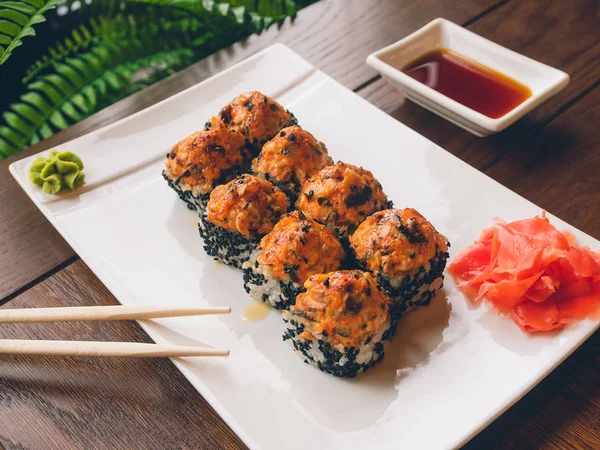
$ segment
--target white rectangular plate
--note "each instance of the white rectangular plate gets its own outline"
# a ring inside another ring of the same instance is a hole
[[[467,304],[450,279],[432,305],[409,314],[402,323],[383,364],[352,380],[337,379],[305,364],[282,339],[282,319],[274,310],[262,322],[246,322],[240,313],[253,301],[243,292],[241,272],[210,260],[203,252],[194,216],[160,177],[165,155],[171,145],[196,130],[225,103],[243,91],[256,89],[274,97],[298,117],[300,124],[328,145],[332,157],[371,169],[397,207],[416,207],[451,241],[453,252],[470,244],[497,216],[510,221],[540,214],[540,209],[492,180],[393,119],[319,71],[284,46],[276,45],[216,76],[139,113],[61,146],[82,156],[88,183],[74,194],[56,197],[45,194],[29,182],[27,172],[33,156],[10,166],[11,173],[44,214],[123,305],[160,305],[233,306],[233,315],[149,321],[141,324],[157,343],[205,345],[232,349],[230,358],[176,359],[175,364],[249,447],[256,449],[452,448],[468,440],[534,386],[597,329],[600,323],[586,320],[554,335],[527,336],[513,322],[486,308]],[[581,244],[599,248],[599,242],[551,216],[553,224],[573,232]]]

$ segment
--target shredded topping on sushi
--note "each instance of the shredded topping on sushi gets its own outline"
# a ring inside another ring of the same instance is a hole
[[[247,154],[243,147],[245,143],[243,135],[237,131],[231,130],[218,121],[214,121],[215,126],[207,130],[202,130],[191,135],[174,145],[167,154],[166,169],[166,176],[173,180],[177,180],[178,184],[185,190],[193,190],[195,195],[209,193],[215,186],[224,182],[235,174],[244,164]]]
[[[252,143],[256,141],[266,141],[274,137],[279,130],[293,121],[293,115],[291,114],[277,102],[269,97],[257,91],[252,91],[241,94],[221,109],[220,114],[220,119],[231,129],[241,132],[248,142]]]
[[[413,272],[424,266],[439,253],[446,253],[448,249],[448,240],[434,228],[432,224],[416,210],[411,208],[404,209],[391,209],[377,212],[367,218],[350,238],[350,243],[356,257],[366,269],[376,275],[384,275],[389,278],[394,278],[402,276],[408,272]]]
[[[352,233],[365,218],[375,212],[389,207],[388,200],[382,189],[381,185],[368,170],[349,164],[339,162],[334,165],[326,167],[313,176],[304,184],[297,203],[298,209],[308,214],[317,221],[330,227],[338,233],[345,235]]]
[[[249,239],[265,235],[271,231],[282,215],[287,212],[287,200],[285,194],[268,181],[251,175],[243,175],[224,185],[217,186],[211,193],[207,208],[207,220],[231,232],[236,232]]]
[[[359,348],[373,340],[378,341],[390,325],[389,307],[390,303],[389,297],[368,272],[356,270],[346,270],[329,273],[313,275],[303,284],[307,291],[297,296],[295,305],[292,309],[292,313],[296,316],[300,316],[304,325],[304,330],[301,337],[308,340],[323,339],[335,347],[338,343],[347,348],[351,347]]]
[[[292,126],[281,130],[274,138],[265,144],[257,158],[253,160],[252,169],[254,173],[275,183],[283,185],[288,189],[292,190],[295,186],[299,187],[304,181],[326,166],[332,165],[333,161],[329,156],[325,144],[315,139],[312,134],[297,126]]]
[[[274,279],[291,281],[301,284],[310,276],[316,273],[330,272],[338,269],[345,257],[345,253],[340,243],[330,230],[298,211],[286,215],[278,222],[270,233],[263,237],[258,248],[259,254],[257,258],[258,262],[269,269]]]

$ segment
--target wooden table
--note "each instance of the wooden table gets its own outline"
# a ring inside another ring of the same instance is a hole
[[[597,0],[454,0],[324,0],[301,11],[296,19],[223,51],[107,109],[0,164],[0,302],[15,307],[34,307],[116,304],[115,299],[43,217],[8,174],[7,167],[15,159],[36,153],[116,121],[187,88],[277,41],[285,43],[309,61],[386,112],[491,177],[596,238],[600,237],[600,22]],[[22,358],[9,356],[0,362],[0,448],[243,448],[240,441],[168,360],[117,360]],[[436,17],[445,17],[489,39],[569,73],[572,81],[565,90],[501,134],[481,140],[415,105],[407,103],[363,62],[370,52],[403,37]],[[513,407],[469,443],[466,448],[497,448],[600,449],[600,333],[596,333],[572,356]],[[80,324],[0,327],[0,338],[77,339],[151,341],[138,325],[129,323]]]

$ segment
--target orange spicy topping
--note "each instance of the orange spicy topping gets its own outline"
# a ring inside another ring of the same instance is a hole
[[[220,116],[221,120],[229,127],[234,130],[241,132],[249,142],[262,141],[266,141],[270,139],[283,127],[288,125],[293,118],[293,116],[274,100],[267,96],[257,91],[242,93],[221,109]]]
[[[375,212],[388,207],[388,200],[382,189],[381,185],[368,170],[349,164],[339,162],[334,165],[324,168],[305,182],[297,203],[298,209],[308,214],[317,221],[326,225],[338,232],[344,234],[352,233],[365,218]]]
[[[225,181],[226,177],[244,164],[246,154],[243,148],[245,142],[242,135],[217,123],[216,127],[196,132],[174,145],[167,155],[166,167],[168,175],[172,178],[180,178],[185,189],[197,188],[200,193],[208,193],[217,185]]]
[[[411,208],[404,209],[391,209],[377,212],[367,218],[350,238],[350,244],[358,260],[364,263],[366,269],[377,275],[382,273],[389,277],[398,277],[404,273],[414,271],[425,265],[437,254],[448,250],[448,240],[436,230],[430,222],[417,211]]]
[[[285,184],[289,183],[299,185],[324,167],[333,163],[328,154],[326,146],[321,142],[317,141],[312,134],[297,126],[291,126],[283,129],[271,140],[265,144],[257,158],[253,160],[252,168],[254,173],[273,182]]]
[[[313,274],[337,270],[345,257],[345,253],[339,241],[327,228],[307,217],[299,211],[295,211],[286,215],[278,222],[270,233],[263,237],[259,247],[262,251],[257,258],[258,262],[269,268],[274,278],[280,280],[290,280],[300,284]]]
[[[390,299],[369,273],[357,270],[347,270],[329,273],[313,275],[304,284],[306,291],[298,296],[293,310],[294,314],[304,317],[305,330],[301,337],[311,340],[318,336],[326,334],[331,345],[341,344],[346,347],[353,347],[358,348],[366,343],[369,338],[386,331],[389,326],[389,312]]]
[[[243,175],[224,185],[217,186],[211,193],[207,208],[207,219],[212,223],[232,232],[237,232],[247,238],[253,238],[264,235],[271,231],[281,216],[287,212],[287,200],[285,194],[266,180],[250,175]]]

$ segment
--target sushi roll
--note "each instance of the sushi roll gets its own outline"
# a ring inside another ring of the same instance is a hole
[[[204,249],[211,257],[238,268],[246,261],[259,242],[260,238],[270,232],[281,217],[287,212],[288,204],[285,194],[268,181],[248,174],[239,177],[224,185],[217,186],[211,193],[205,212],[199,218],[199,232],[204,241]]]
[[[254,156],[258,154],[265,142],[271,139],[283,128],[288,126],[297,125],[297,121],[293,114],[288,111],[273,99],[257,91],[243,93],[234,99],[221,109],[219,117],[230,129],[240,132],[244,135],[247,147]]]
[[[347,270],[313,275],[305,282],[306,291],[297,296],[295,305],[282,312],[287,328],[283,336],[284,340],[291,340],[296,351],[301,353],[305,361],[334,376],[351,378],[368,369],[383,359],[384,355],[383,338],[390,326],[389,297],[369,273],[358,270]]]
[[[244,136],[239,132],[229,129],[219,122],[214,120],[214,127],[196,132],[174,145],[167,154],[166,166],[163,172],[163,176],[171,188],[175,190],[181,199],[187,203],[190,209],[202,212],[205,208],[211,191],[218,185],[226,182],[232,179],[240,173],[249,160],[249,154],[244,147],[245,141]]]
[[[336,237],[327,228],[307,217],[301,212],[295,211],[286,215],[278,222],[270,233],[263,237],[259,245],[243,266],[244,289],[252,298],[267,303],[278,309],[289,307],[294,301],[298,293],[302,291],[303,284],[308,277],[314,274],[338,270],[345,257],[345,253]]]
[[[258,156],[252,163],[252,172],[257,175],[270,181],[285,192],[294,202],[303,182],[323,168],[332,165],[333,161],[329,155],[325,144],[315,139],[312,134],[297,126],[291,126],[283,129],[271,140],[264,145]]]
[[[367,218],[350,238],[350,244],[356,260],[361,267],[371,273],[390,295],[392,301],[391,314],[393,320],[398,320],[402,313],[416,305],[427,305],[443,285],[443,273],[448,256],[449,243],[446,237],[439,233],[429,221],[413,208],[393,209],[378,212]]]
[[[349,164],[339,162],[334,165],[326,167],[307,180],[303,186],[297,202],[297,208],[317,221],[327,226],[344,241],[353,233],[361,222],[367,217],[377,211],[391,207],[387,197],[383,191],[381,185],[368,170]]]

